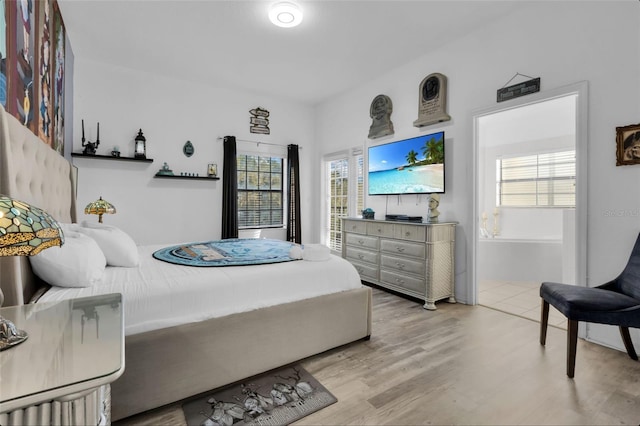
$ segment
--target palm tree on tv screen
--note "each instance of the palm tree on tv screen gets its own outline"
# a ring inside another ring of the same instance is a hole
[[[425,163],[430,164],[442,163],[444,159],[444,148],[443,141],[439,141],[432,137],[429,141],[427,141],[422,149],[427,161]]]
[[[407,162],[411,165],[414,165],[417,161],[417,159],[418,153],[416,152],[412,149],[407,155],[406,158]]]

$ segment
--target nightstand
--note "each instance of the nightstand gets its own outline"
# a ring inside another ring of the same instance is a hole
[[[0,425],[34,424],[93,425],[110,423],[110,384],[124,372],[124,320],[122,295],[117,293],[53,302],[48,302],[0,308],[0,315],[14,322],[18,329],[26,331],[29,337],[25,342],[0,352]]]

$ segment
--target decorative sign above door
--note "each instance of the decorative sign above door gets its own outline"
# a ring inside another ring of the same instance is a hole
[[[505,101],[530,94],[535,93],[540,91],[540,87],[541,81],[540,77],[538,77],[518,84],[502,88],[497,90],[497,102]],[[524,76],[521,74],[517,73],[509,82],[514,78],[519,75]]]
[[[414,127],[422,127],[445,121],[449,121],[451,118],[446,112],[447,82],[447,78],[443,74],[437,73],[433,73],[424,78],[420,84],[419,89],[418,119],[413,122]]]
[[[258,107],[249,111],[251,115],[250,122],[250,132],[258,134],[270,134],[269,124],[269,120],[268,118],[270,114],[268,110]]]

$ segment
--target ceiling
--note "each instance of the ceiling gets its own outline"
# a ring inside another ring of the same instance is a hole
[[[297,0],[304,10],[304,19],[300,26],[293,28],[279,28],[270,23],[267,15],[271,0],[244,1],[240,0],[58,0],[76,60],[91,60],[221,87],[240,89],[314,105],[361,83],[373,79],[398,66],[408,63],[454,39],[464,36],[513,11],[518,1],[398,0]]]

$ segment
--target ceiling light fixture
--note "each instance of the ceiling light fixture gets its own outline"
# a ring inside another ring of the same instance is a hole
[[[269,10],[269,18],[274,25],[286,28],[294,27],[300,24],[303,18],[302,8],[297,3],[289,1],[281,1],[272,5]]]

